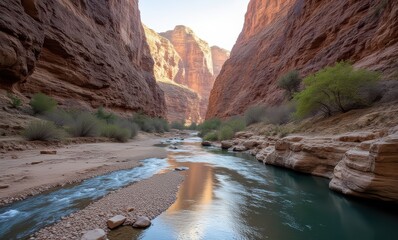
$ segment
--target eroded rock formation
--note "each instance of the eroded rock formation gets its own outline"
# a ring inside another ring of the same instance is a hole
[[[275,84],[279,77],[291,70],[298,69],[303,76],[310,74],[326,66],[342,60],[349,60],[357,66],[382,71],[386,76],[391,75],[398,70],[398,23],[398,5],[395,1],[387,0],[343,1],[278,0],[250,0],[244,27],[231,53],[231,57],[224,66],[214,85],[210,98],[207,118],[216,116],[225,117],[242,113],[251,105],[259,103],[264,103],[272,105],[279,104],[283,99],[283,92]]]
[[[154,31],[148,28],[145,29],[146,35],[155,64],[155,75],[158,82],[165,93],[168,110],[167,116],[170,121],[186,119],[189,122],[200,122],[204,117],[207,110],[208,98],[215,78],[221,70],[222,66],[229,56],[229,52],[221,48],[215,46],[210,48],[208,43],[196,36],[192,30],[184,26],[176,26],[174,30],[158,34]]]
[[[233,151],[246,151],[256,157],[257,160],[265,164],[269,164],[284,167],[297,171],[331,179],[329,187],[334,190],[345,194],[375,199],[398,202],[398,157],[398,138],[397,131],[375,130],[376,131],[356,132],[347,133],[336,136],[325,136],[321,137],[293,135],[281,139],[273,137],[258,136],[248,132],[240,132],[235,135],[235,139],[221,142],[221,148]]]
[[[164,95],[153,77],[153,63],[141,24],[137,1],[105,1],[85,0],[81,1],[61,0],[48,0],[42,1],[30,0],[20,1],[0,1],[0,87],[22,92],[26,96],[39,92],[43,92],[56,98],[61,104],[74,106],[97,107],[101,105],[118,112],[127,112],[142,111],[153,116],[164,116],[165,110]]]

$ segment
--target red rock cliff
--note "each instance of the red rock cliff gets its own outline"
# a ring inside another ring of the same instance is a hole
[[[212,50],[208,44],[208,43],[196,36],[194,32],[190,28],[183,26],[176,26],[175,29],[164,33],[160,33],[160,35],[168,39],[174,46],[182,60],[182,64],[185,70],[185,75],[177,76],[174,81],[187,87],[198,93],[201,98],[200,105],[200,113],[203,118],[207,112],[208,99],[216,76],[214,72],[214,68],[220,68],[229,56],[228,51],[224,50],[225,55],[222,55],[223,50],[218,51],[214,50],[217,64],[213,65],[213,59]]]
[[[337,61],[349,60],[357,66],[382,71],[385,76],[391,75],[398,70],[398,8],[397,1],[391,0],[337,1],[317,0],[251,0],[249,4],[244,27],[232,51],[230,59],[225,63],[223,68],[215,83],[210,96],[207,118],[216,116],[225,117],[240,114],[251,105],[259,103],[264,103],[272,105],[279,104],[283,99],[283,93],[275,84],[278,78],[290,70],[297,69],[305,76]]]
[[[52,95],[63,104],[74,106],[97,107],[101,105],[119,112],[143,111],[154,116],[164,116],[165,110],[165,104],[163,92],[156,83],[153,74],[153,63],[141,23],[137,0],[104,1],[88,0],[75,1],[71,0],[22,0],[20,1],[0,1],[0,87],[19,91],[28,96],[39,91]]]
[[[200,113],[200,106],[199,108],[200,99],[199,95],[191,89],[186,86],[176,83],[174,79],[180,79],[185,78],[185,69],[182,60],[172,44],[169,40],[161,36],[153,30],[145,26],[144,27],[147,41],[153,58],[155,63],[154,71],[157,82],[165,94],[167,109],[167,119],[170,121],[177,121],[186,120],[187,123],[195,122],[199,122],[203,119]]]

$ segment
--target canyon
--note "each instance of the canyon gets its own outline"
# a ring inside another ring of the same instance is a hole
[[[188,123],[197,122],[201,122],[204,118],[207,110],[208,100],[215,78],[218,76],[224,63],[229,57],[229,52],[217,46],[210,47],[208,43],[200,38],[189,28],[185,26],[179,25],[172,30],[162,33],[157,33],[151,29],[145,26],[145,32],[152,56],[155,62],[154,72],[156,80],[165,94],[167,109],[167,117],[169,121],[179,121],[184,120]]]
[[[225,118],[243,113],[249,106],[257,104],[278,105],[284,101],[283,90],[277,87],[278,78],[290,71],[297,69],[303,77],[313,73],[328,65],[333,64],[337,61],[347,60],[353,63],[355,67],[360,67],[382,72],[385,79],[390,79],[398,73],[398,27],[398,5],[393,1],[384,0],[372,1],[328,1],[324,0],[318,1],[292,0],[283,1],[277,0],[251,0],[246,14],[244,27],[236,43],[231,52],[231,57],[225,64],[214,84],[210,97],[207,118],[218,117]]]
[[[55,0],[38,1],[34,0],[24,0],[20,1],[0,1],[0,88],[28,97],[39,91],[52,96],[62,105],[69,108],[78,108],[91,109],[102,106],[115,112],[123,113],[142,112],[152,116],[165,117],[166,107],[163,92],[156,83],[153,71],[154,62],[150,53],[141,22],[138,1],[129,1],[125,0],[114,2],[89,0],[85,1]]]

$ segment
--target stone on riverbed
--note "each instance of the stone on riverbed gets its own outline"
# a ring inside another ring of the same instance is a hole
[[[107,236],[104,230],[100,229],[96,229],[88,231],[82,236],[81,240],[107,240]]]
[[[175,170],[178,171],[185,171],[190,169],[187,167],[176,167]]]
[[[108,228],[113,229],[121,225],[125,222],[126,218],[126,217],[121,215],[117,215],[113,217],[109,219],[108,218],[107,224]]]
[[[170,145],[169,147],[170,149],[174,149],[174,150],[178,149],[178,147],[174,145]]]
[[[40,154],[55,155],[57,154],[57,151],[55,150],[43,150],[39,152],[41,153]]]
[[[135,228],[146,228],[150,226],[151,224],[151,222],[149,218],[145,216],[140,216],[140,218],[139,216],[135,222],[134,222],[132,226]]]
[[[203,146],[211,146],[212,145],[211,142],[207,141],[204,141],[200,144]]]
[[[227,140],[223,141],[221,143],[221,148],[224,149],[228,149],[232,147],[233,145],[233,141]]]

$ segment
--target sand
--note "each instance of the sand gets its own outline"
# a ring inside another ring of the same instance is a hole
[[[161,138],[153,135],[145,134],[139,134],[136,138],[127,143],[98,143],[69,145],[61,148],[51,148],[49,149],[44,147],[31,150],[6,152],[0,155],[0,206],[35,195],[52,188],[70,183],[79,182],[86,179],[118,170],[131,168],[138,166],[140,161],[149,158],[165,158],[167,156],[166,149],[152,146],[160,142]],[[57,155],[46,155],[40,154],[40,150],[57,150]]]
[[[147,180],[143,180],[127,187],[118,190],[91,204],[84,209],[68,216],[61,221],[51,226],[45,228],[37,232],[32,239],[48,240],[59,239],[80,239],[84,232],[90,230],[98,228],[109,231],[106,224],[106,220],[116,215],[122,215],[128,218],[123,225],[130,225],[139,216],[146,216],[152,219],[167,209],[175,201],[178,188],[184,177],[178,172],[173,171],[167,173],[156,175]],[[135,209],[131,212],[127,211],[130,207]]]

